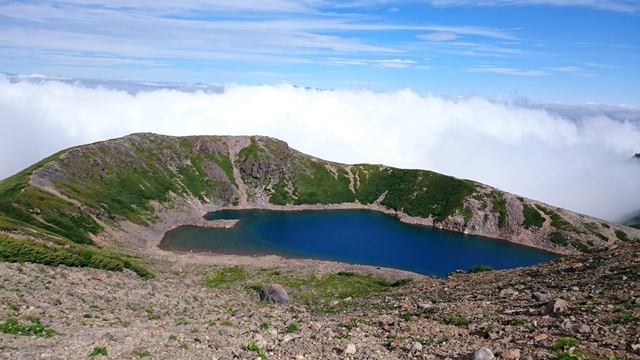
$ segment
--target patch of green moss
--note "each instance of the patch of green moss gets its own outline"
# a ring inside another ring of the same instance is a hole
[[[249,158],[258,158],[264,154],[265,152],[260,146],[257,141],[255,137],[251,137],[251,141],[250,145],[240,150],[238,154],[238,158],[241,162]]]
[[[349,298],[360,298],[373,293],[378,293],[387,289],[394,285],[385,278],[368,274],[361,274],[346,272],[341,272],[320,277],[313,276],[301,277],[285,276],[279,279],[280,283],[286,288],[292,298],[305,304],[310,311],[318,313],[336,313],[350,304],[339,300]],[[330,305],[333,300],[338,300],[338,304]]]
[[[204,285],[210,287],[218,287],[244,281],[248,278],[249,274],[244,267],[240,266],[233,266],[229,267],[221,267],[215,268],[211,270],[204,276],[203,281]]]

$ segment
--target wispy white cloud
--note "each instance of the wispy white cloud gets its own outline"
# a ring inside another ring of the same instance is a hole
[[[418,38],[429,41],[445,41],[454,40],[458,38],[459,36],[452,32],[437,31],[439,32],[434,32],[426,34],[418,35]]]
[[[362,59],[353,59],[333,58],[329,58],[329,64],[341,66],[346,65],[365,65],[377,67],[392,68],[405,68],[414,67],[424,69],[429,68],[423,66],[417,65],[416,66],[417,62],[409,59],[384,59],[380,60]]]
[[[427,0],[431,5],[441,7],[464,6],[576,6],[620,12],[635,12],[640,11],[640,3],[635,0],[548,0]]]
[[[549,75],[549,72],[542,70],[519,69],[504,67],[480,66],[475,67],[471,68],[467,71],[474,72],[480,72],[502,74],[506,75],[521,76],[528,76],[526,77],[535,76],[544,76]]]
[[[572,66],[561,66],[563,67],[552,68],[551,70],[559,72],[571,74],[575,76],[586,77],[590,77],[597,76],[592,72],[586,71],[586,70],[580,67]]]
[[[286,85],[272,86],[225,86],[223,93],[192,87],[183,92],[179,87],[135,92],[110,89],[114,84],[98,82],[92,86],[74,84],[73,80],[51,81],[40,78],[31,80],[0,77],[0,111],[3,115],[0,125],[0,153],[12,155],[0,157],[0,178],[10,175],[62,148],[142,131],[176,135],[211,134],[261,134],[281,138],[298,150],[327,159],[349,163],[382,163],[399,167],[428,169],[478,181],[555,205],[617,221],[628,212],[640,209],[640,165],[626,161],[640,149],[640,108],[589,105],[547,104],[532,104],[513,101],[491,101],[480,97],[454,98],[421,95],[410,90],[391,92],[344,90],[323,91]],[[148,90],[153,84],[134,85]]]
[[[133,62],[154,59],[226,60],[288,62],[309,62],[316,55],[356,52],[363,53],[402,53],[408,50],[398,43],[383,44],[369,37],[364,38],[348,35],[357,32],[411,32],[425,31],[482,37],[492,39],[515,39],[513,29],[508,30],[471,26],[449,26],[421,24],[398,24],[358,13],[334,13],[331,8],[362,5],[358,2],[339,3],[331,1],[291,1],[285,0],[261,1],[186,1],[177,6],[160,2],[145,1],[130,3],[95,0],[90,6],[80,0],[63,2],[47,1],[36,3],[10,2],[0,3],[0,43],[13,50],[1,52],[8,55],[16,49],[26,50],[32,60],[55,61],[48,54],[67,51],[78,62],[93,58],[94,65],[100,65],[106,54]]]

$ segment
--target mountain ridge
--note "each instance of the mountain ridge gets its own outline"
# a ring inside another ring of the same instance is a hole
[[[138,133],[123,137],[74,147],[60,152],[0,183],[0,229],[7,230],[6,222],[19,222],[36,232],[42,230],[49,231],[78,243],[92,244],[95,240],[106,246],[111,241],[106,234],[116,234],[123,228],[168,228],[157,224],[164,222],[179,227],[180,222],[204,225],[201,217],[205,212],[225,208],[318,209],[336,207],[367,208],[394,214],[406,222],[506,240],[564,254],[593,250],[611,245],[617,241],[640,238],[640,230],[629,228],[518,196],[469,180],[459,179],[425,170],[409,170],[380,165],[361,164],[349,165],[323,160],[292,149],[284,141],[262,136],[198,136],[176,137],[146,133]],[[176,216],[174,209],[179,209],[189,216]],[[118,234],[115,241],[121,243],[123,234]]]

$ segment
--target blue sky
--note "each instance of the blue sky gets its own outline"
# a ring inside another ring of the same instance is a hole
[[[308,87],[383,90],[410,88],[417,92],[449,96],[526,97],[535,101],[590,102],[640,106],[640,0],[425,0],[421,1],[383,0],[258,0],[184,0],[179,2],[150,0],[130,1],[117,0],[17,1],[0,0],[0,71],[17,74],[40,74],[57,77],[106,79],[138,79],[156,81],[255,84],[290,83]]]

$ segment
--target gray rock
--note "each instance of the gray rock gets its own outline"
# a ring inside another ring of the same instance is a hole
[[[289,302],[289,298],[285,289],[279,284],[275,283],[271,284],[265,286],[260,292],[260,301],[272,303],[277,304],[285,304]]]
[[[495,359],[495,357],[493,353],[490,349],[486,347],[481,347],[483,348],[480,348],[474,352],[471,358],[473,360],[486,360]]]
[[[546,313],[549,314],[555,314],[567,311],[568,309],[568,304],[566,300],[560,299],[554,299],[547,304],[546,309]]]
[[[512,296],[516,293],[514,289],[510,288],[507,288],[500,291],[499,296],[503,297],[507,297]]]
[[[196,342],[203,344],[207,342],[207,338],[204,335],[200,335],[193,338],[195,339],[192,339]]]
[[[583,333],[590,333],[591,331],[591,329],[589,325],[583,324],[578,328],[578,332]]]
[[[550,295],[545,293],[539,292],[534,292],[532,295],[535,300],[541,303],[547,303],[550,301],[551,301]]]
[[[134,279],[138,279],[138,277],[137,273],[127,268],[125,268],[121,271],[124,273],[128,275]]]
[[[567,331],[571,329],[572,325],[572,323],[570,319],[566,319],[560,324],[560,328]]]
[[[414,342],[414,344],[412,346],[412,350],[415,351],[421,351],[423,347],[423,345],[419,342]]]
[[[115,340],[115,336],[109,332],[107,332],[101,336],[98,341],[101,342],[110,342]]]
[[[640,297],[636,298],[635,299],[633,302],[635,305],[640,305]]]

